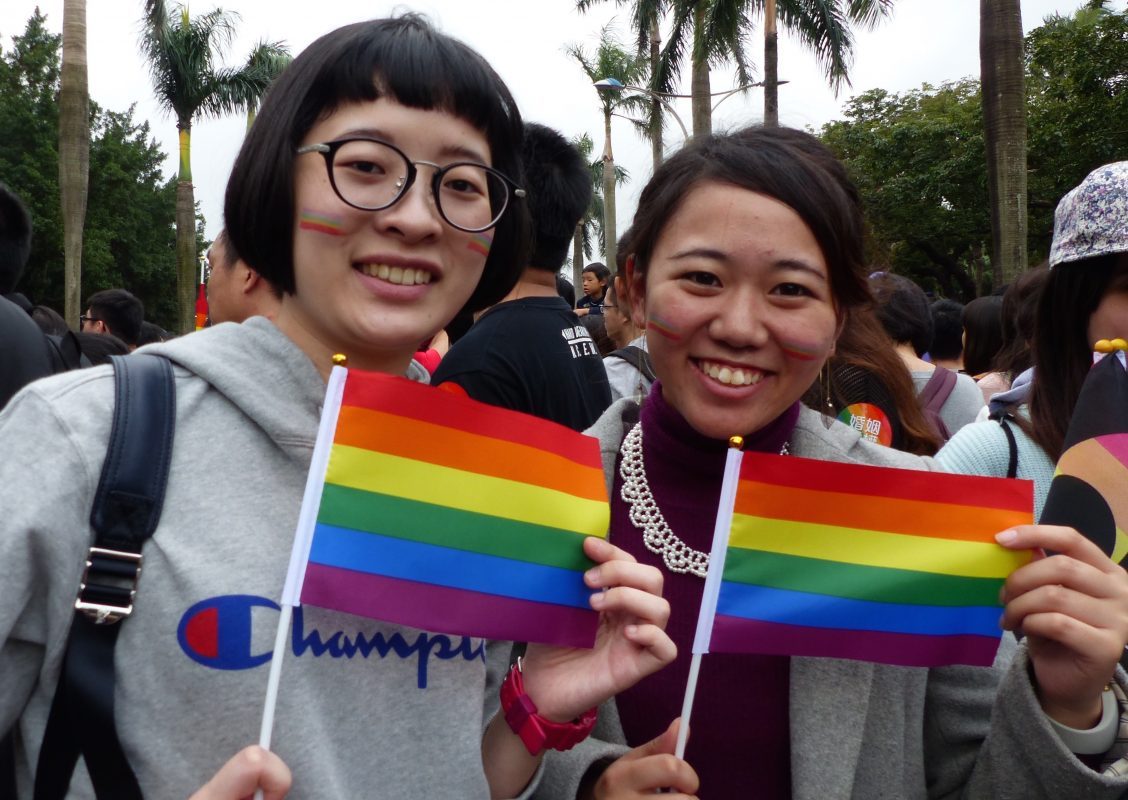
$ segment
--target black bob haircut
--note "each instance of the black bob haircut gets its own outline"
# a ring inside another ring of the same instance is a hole
[[[964,305],[951,299],[938,299],[931,304],[930,309],[934,329],[933,340],[929,351],[933,359],[959,359],[963,351],[963,323]]]
[[[635,281],[644,280],[659,235],[693,189],[707,183],[733,186],[773,198],[793,209],[815,236],[826,262],[831,290],[840,312],[869,303],[864,254],[864,221],[858,193],[833,153],[814,136],[794,129],[753,126],[728,134],[714,134],[697,138],[658,167],[644,189],[629,234],[635,262]]]
[[[532,219],[533,245],[528,266],[556,273],[562,265],[572,244],[576,226],[590,205],[593,191],[591,174],[578,149],[554,129],[535,123],[526,123],[522,147],[522,157],[525,174],[528,209]]]
[[[481,56],[464,44],[436,31],[421,15],[409,14],[396,18],[373,20],[344,26],[317,39],[288,66],[269,91],[234,164],[225,195],[225,225],[234,248],[246,263],[284,293],[294,293],[293,237],[295,216],[294,165],[296,150],[310,129],[342,105],[386,98],[415,109],[446,111],[481,130],[489,145],[493,166],[521,186],[524,182],[520,159],[523,125],[517,105],[502,80]],[[481,280],[466,305],[467,310],[479,310],[498,301],[513,287],[524,265],[528,236],[528,213],[523,201],[511,196],[509,207],[494,229],[494,239]]]

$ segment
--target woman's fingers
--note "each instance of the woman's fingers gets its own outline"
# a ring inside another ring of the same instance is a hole
[[[242,750],[225,763],[212,779],[192,796],[189,800],[239,800],[252,796],[259,789],[263,790],[265,800],[282,800],[291,787],[291,774],[287,766],[277,755],[258,746],[251,746]]]
[[[654,739],[630,751],[608,767],[596,783],[594,794],[599,800],[622,800],[652,795],[659,790],[672,790],[674,793],[664,792],[662,797],[687,798],[697,791],[699,784],[697,775],[688,763],[674,756],[680,718],[674,721],[664,732]]]
[[[1093,597],[1113,597],[1117,592],[1118,586],[1113,573],[1067,555],[1055,555],[1038,559],[1014,571],[1005,581],[1001,598],[1005,603],[1026,593],[1048,585],[1057,585]]]
[[[592,588],[604,588],[618,585],[631,586],[653,594],[661,595],[663,584],[662,573],[655,567],[637,563],[633,556],[608,542],[596,537],[587,537],[583,543],[585,554],[597,564],[585,573],[585,583]]]
[[[670,604],[662,597],[642,590],[620,586],[612,588],[592,595],[589,600],[592,608],[604,614],[617,614],[628,619],[636,619],[641,622],[648,622],[664,627],[670,615]]]
[[[1068,556],[1093,566],[1104,572],[1113,572],[1120,569],[1097,545],[1070,527],[1050,525],[1022,525],[1003,531],[996,535],[996,541],[1009,549],[1038,549]]]

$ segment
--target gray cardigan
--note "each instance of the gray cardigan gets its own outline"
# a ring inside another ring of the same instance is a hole
[[[1097,800],[1118,798],[1128,791],[1128,777],[1105,776],[1089,770],[1070,753],[1050,727],[1034,696],[1025,649],[1006,633],[993,668],[951,667],[928,669],[898,667],[848,660],[791,658],[790,709],[792,788],[794,800],[946,798]],[[803,457],[922,469],[937,469],[935,462],[867,442],[852,429],[804,408],[790,441],[792,454]],[[616,757],[627,751],[614,700],[603,705],[594,735],[571,751],[547,756],[544,777],[533,797],[548,800],[572,800],[588,767],[599,759]],[[611,406],[588,432],[600,439],[604,469],[610,487],[618,447],[624,435],[622,413],[632,401],[620,400]],[[1123,687],[1128,678],[1120,669],[1116,677]],[[755,783],[749,785],[748,798],[756,797]]]

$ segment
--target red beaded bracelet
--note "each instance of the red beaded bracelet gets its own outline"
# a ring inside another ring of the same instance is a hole
[[[509,726],[520,738],[531,755],[538,755],[546,749],[569,750],[590,735],[597,719],[597,708],[593,707],[571,722],[557,723],[540,716],[534,703],[525,691],[522,676],[522,664],[520,658],[511,668],[500,688],[500,699],[501,709]]]

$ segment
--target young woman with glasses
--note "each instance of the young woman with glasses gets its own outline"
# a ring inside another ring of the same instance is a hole
[[[505,295],[522,269],[526,216],[521,200],[520,117],[509,91],[480,56],[413,16],[348,25],[317,40],[277,79],[240,151],[228,186],[224,222],[236,252],[283,293],[276,319],[222,325],[149,349],[172,360],[176,376],[176,437],[161,523],[144,549],[144,574],[117,643],[116,728],[145,796],[186,797],[240,748],[257,739],[280,595],[333,354],[346,354],[351,367],[427,380],[411,354],[463,309],[479,310]],[[543,746],[527,746],[496,711],[509,649],[309,607],[296,612],[274,729],[274,750],[293,771],[293,797],[512,797],[534,786]],[[22,393],[0,419],[0,518],[0,675],[0,733],[16,723],[20,781],[30,788],[89,536],[87,520],[109,434],[114,383],[108,369],[64,375]],[[523,696],[512,676],[506,683],[546,731],[567,728],[587,710],[672,659],[659,573],[598,540],[584,546],[597,565],[586,578],[602,621],[594,650],[530,646],[523,662]],[[276,758],[251,749],[235,758],[199,797],[238,797],[258,787],[285,792],[284,766]]]

